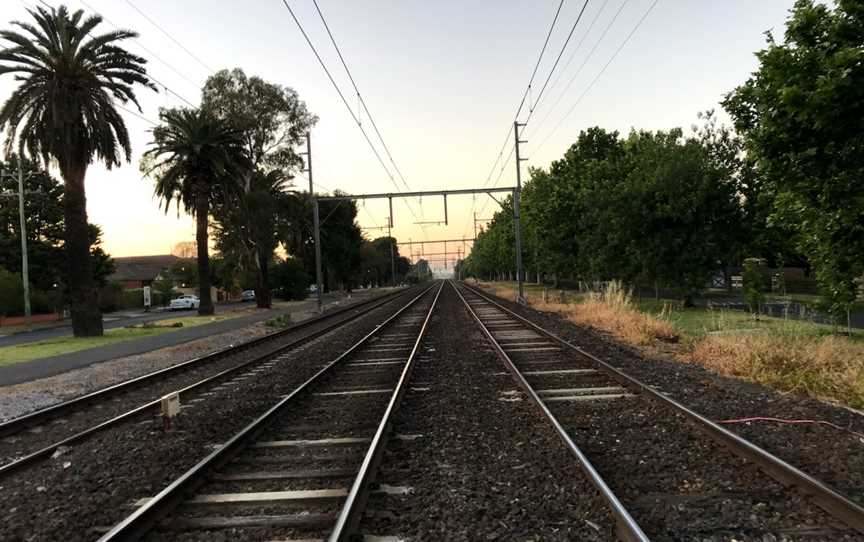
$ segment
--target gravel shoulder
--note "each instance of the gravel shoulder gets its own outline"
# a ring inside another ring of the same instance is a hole
[[[676,361],[669,352],[654,348],[642,351],[620,343],[608,335],[593,329],[574,325],[557,314],[541,312],[529,307],[520,306],[506,299],[495,298],[503,305],[589,352],[649,384],[656,386],[687,406],[716,421],[753,417],[770,417],[831,422],[842,429],[817,424],[781,424],[756,422],[724,425],[728,429],[737,433],[808,473],[831,485],[860,503],[864,504],[864,440],[841,429],[864,433],[864,416],[843,407],[770,389],[764,386],[714,374],[698,365]]]

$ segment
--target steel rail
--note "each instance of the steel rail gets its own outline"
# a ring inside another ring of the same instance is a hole
[[[343,307],[322,315],[296,323],[288,327],[239,344],[222,348],[201,356],[112,385],[69,400],[64,401],[0,423],[0,438],[9,436],[57,417],[74,408],[80,407],[122,391],[177,373],[262,344],[283,336],[309,327],[335,317],[371,304],[380,304],[405,292],[397,291]]]
[[[137,540],[157,524],[160,519],[183,501],[185,496],[205,482],[208,473],[226,463],[234,454],[242,449],[264,431],[272,420],[299,395],[327,374],[341,362],[386,328],[407,310],[435,287],[431,286],[425,289],[391,316],[300,385],[214,451],[200,461],[101,537],[96,542],[109,542]]]
[[[464,284],[467,289],[557,343],[591,360],[604,372],[624,386],[648,397],[671,409],[684,417],[716,442],[727,447],[735,454],[756,464],[767,474],[782,484],[795,487],[800,491],[810,496],[816,504],[832,515],[858,531],[864,533],[864,507],[827,484],[797,468],[746,439],[730,431],[677,401],[661,393],[645,383],[627,374],[590,353],[525,318],[472,287]]]
[[[391,423],[400,405],[415,365],[416,356],[444,286],[443,281],[435,295],[393,394],[383,415],[357,475],[339,515],[335,526],[329,537],[330,542],[348,541],[354,535],[358,525],[368,497],[368,487],[376,474],[386,443],[386,437],[391,427]]]
[[[572,439],[566,430],[528,382],[483,322],[457,287],[451,281],[451,285],[472,317],[478,325],[494,350],[496,354],[546,419],[552,426],[569,451],[575,456],[581,469],[606,503],[615,519],[617,534],[620,539],[629,542],[646,542],[650,540],[630,514],[602,477],[585,454]]]
[[[16,471],[52,454],[60,447],[71,445],[97,433],[140,415],[149,410],[160,406],[161,397],[145,403],[56,442],[39,449],[13,461],[0,466],[0,477]],[[281,345],[261,355],[224,370],[174,391],[181,395],[216,382],[234,373],[272,357],[286,350],[294,348],[317,338],[391,301],[392,296],[405,293],[401,291],[393,294],[376,298],[377,303],[345,320],[334,322],[321,329],[314,331],[310,334],[296,339],[287,344]],[[263,336],[273,338],[276,333]]]

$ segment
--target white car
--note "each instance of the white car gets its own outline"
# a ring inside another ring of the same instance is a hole
[[[183,295],[170,301],[169,310],[195,309],[199,308],[200,302],[199,298],[194,295]]]

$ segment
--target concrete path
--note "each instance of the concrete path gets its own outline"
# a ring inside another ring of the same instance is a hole
[[[163,348],[244,327],[288,313],[295,314],[315,310],[315,300],[311,299],[296,304],[288,308],[257,312],[248,316],[237,317],[152,336],[46,358],[42,358],[0,367],[0,386],[12,385],[51,376],[97,363]],[[335,296],[331,297],[325,294],[325,307],[338,303]]]

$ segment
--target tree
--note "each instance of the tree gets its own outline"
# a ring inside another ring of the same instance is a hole
[[[705,285],[721,260],[732,254],[739,237],[740,208],[736,181],[727,158],[712,150],[713,136],[683,138],[680,128],[666,132],[633,132],[623,141],[617,133],[595,128],[583,131],[561,160],[553,162],[548,172],[534,169],[523,193],[523,223],[527,241],[526,251],[538,264],[556,274],[567,274],[586,280],[622,280],[631,284],[665,285],[679,290],[687,301]],[[477,240],[465,267],[474,276],[494,276],[506,270],[511,277],[514,266],[512,202],[508,198]]]
[[[267,173],[274,170],[279,170],[287,174],[292,169],[302,165],[302,159],[294,150],[318,119],[308,111],[306,106],[294,89],[265,81],[257,76],[248,77],[241,68],[222,70],[207,79],[202,92],[202,108],[219,118],[228,121],[243,134],[244,145],[249,156],[252,167],[244,177],[247,191],[254,169],[260,169]]]
[[[70,281],[64,248],[64,237],[63,186],[35,161],[25,159],[21,166],[25,193],[25,212],[27,236],[29,278],[34,302],[34,310],[38,310],[35,300],[48,296],[48,292],[55,292],[53,301],[61,302],[61,291],[68,299],[68,291],[63,293]],[[0,198],[0,267],[21,275],[22,267],[19,210],[17,197]],[[95,284],[102,288],[107,282],[107,277],[114,272],[114,262],[101,247],[102,228],[89,223],[91,272]],[[0,179],[0,192],[18,193],[17,174]],[[12,154],[6,162],[0,162],[0,171],[17,171],[17,155]],[[52,305],[49,309],[57,308]]]
[[[209,247],[208,224],[211,205],[223,203],[236,196],[239,188],[237,180],[249,168],[249,160],[244,150],[241,132],[203,110],[179,108],[162,110],[160,114],[161,124],[151,131],[153,140],[142,158],[142,171],[155,179],[155,195],[163,201],[166,214],[172,201],[176,201],[179,210],[180,205],[195,218],[200,302],[198,315],[211,315],[214,311],[210,290]]]
[[[356,281],[361,269],[363,240],[362,232],[356,222],[357,208],[355,201],[320,201],[320,209],[321,222],[320,227],[323,279],[325,290]],[[312,217],[312,205],[308,192],[292,194],[285,202],[291,207],[277,223],[280,240],[291,255],[300,259],[309,277],[316,277]],[[343,194],[337,191],[336,195]]]
[[[297,217],[287,215],[297,206],[286,205],[284,192],[290,185],[291,171],[302,166],[303,160],[294,150],[317,120],[309,111],[293,89],[267,82],[258,77],[247,77],[241,68],[223,70],[208,78],[202,94],[202,108],[232,125],[241,132],[250,162],[250,169],[243,174],[244,188],[239,203],[215,207],[213,215],[222,226],[216,229],[217,244],[225,257],[257,273],[255,283],[256,303],[259,308],[270,308],[271,296],[268,286],[268,267],[273,260],[278,241],[275,224],[277,220],[292,221]]]
[[[271,295],[269,286],[268,270],[274,259],[274,253],[279,243],[279,221],[289,220],[292,207],[291,197],[285,190],[288,180],[280,170],[274,170],[267,174],[257,170],[253,175],[248,192],[239,197],[214,207],[214,216],[219,218],[215,229],[216,249],[239,270],[248,271],[255,274],[254,287],[257,307],[268,309],[271,305]]]
[[[122,156],[130,161],[131,147],[126,126],[115,106],[115,100],[125,104],[132,102],[140,109],[133,88],[136,84],[156,89],[145,74],[145,60],[122,49],[117,43],[138,36],[133,31],[119,30],[98,35],[92,34],[103,19],[97,15],[85,17],[81,9],[70,14],[64,5],[49,11],[40,7],[30,13],[36,24],[18,21],[11,23],[21,31],[8,30],[0,31],[0,38],[9,44],[0,51],[0,74],[14,73],[21,83],[0,110],[0,126],[6,129],[6,154],[10,153],[17,137],[19,153],[42,158],[43,162],[56,161],[64,181],[65,248],[67,257],[72,323],[75,337],[102,335],[102,322],[96,287],[92,273],[84,181],[88,167],[95,157],[110,168],[120,165]]]
[[[864,159],[864,131],[860,120],[864,114],[864,54],[861,47],[864,36],[864,12],[859,1],[838,0],[833,8],[808,0],[797,0],[787,22],[783,43],[777,42],[771,33],[767,33],[767,47],[756,54],[760,65],[751,78],[726,96],[723,104],[745,139],[746,149],[766,178],[774,195],[772,218],[794,228],[797,246],[808,258],[835,317],[844,316],[856,297],[855,279],[864,273]]]

